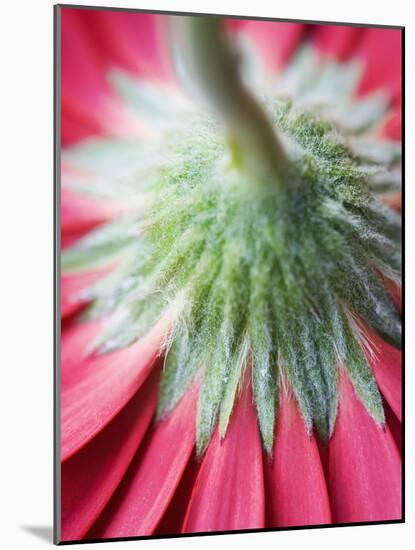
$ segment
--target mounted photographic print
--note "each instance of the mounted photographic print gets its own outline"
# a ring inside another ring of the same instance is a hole
[[[55,7],[56,329],[55,418],[55,543],[63,543],[330,526],[403,521],[401,299],[401,239],[403,28],[291,21],[60,5]]]

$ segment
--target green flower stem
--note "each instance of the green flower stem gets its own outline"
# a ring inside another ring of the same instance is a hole
[[[262,180],[280,183],[287,170],[288,162],[280,142],[265,112],[256,99],[243,83],[240,76],[237,55],[222,29],[220,20],[216,18],[192,16],[188,17],[172,18],[173,48],[191,79],[212,109],[225,126],[234,165],[255,181]]]

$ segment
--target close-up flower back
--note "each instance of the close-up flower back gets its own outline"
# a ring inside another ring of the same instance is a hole
[[[71,542],[402,521],[402,325],[401,320],[402,28],[267,20],[60,6],[57,10],[60,110],[59,117],[60,281],[60,354],[57,401],[59,469],[57,542]]]

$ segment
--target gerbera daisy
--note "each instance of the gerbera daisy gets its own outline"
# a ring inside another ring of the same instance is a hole
[[[62,86],[62,179],[61,202],[62,256],[61,315],[61,540],[93,539],[393,520],[401,520],[401,459],[400,178],[401,30],[327,26],[61,8]],[[384,65],[384,52],[395,62]]]

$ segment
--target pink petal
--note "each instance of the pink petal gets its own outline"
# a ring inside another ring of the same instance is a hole
[[[351,57],[356,47],[364,33],[364,29],[359,27],[335,25],[317,25],[312,28],[311,36],[311,40],[316,47],[323,53],[343,61]]]
[[[62,187],[61,192],[61,230],[63,234],[78,233],[85,233],[99,225],[112,220],[122,213],[125,209],[120,205],[112,201],[94,199],[83,194]]]
[[[270,69],[274,71],[279,69],[282,65],[286,63],[298,45],[305,31],[305,26],[301,24],[280,22],[243,20],[238,27],[238,31],[242,32],[252,39],[261,52]]]
[[[66,233],[61,233],[61,249],[63,250],[75,245],[84,235],[85,237],[85,232],[81,230],[81,231],[72,232]]]
[[[61,417],[61,448],[62,460],[66,460],[82,447],[107,425],[140,387],[149,374],[158,356],[165,337],[168,326],[164,317],[153,328],[147,335],[130,346],[118,351],[90,358],[77,366],[71,368],[67,376],[62,376]]]
[[[77,540],[83,537],[101,512],[118,486],[143,438],[156,408],[157,392],[157,377],[153,376],[140,389],[123,409],[105,429],[86,446],[63,464],[61,471],[61,484],[62,502],[61,506],[62,528],[62,540]]]
[[[73,274],[63,274],[61,277],[61,317],[64,318],[78,311],[89,302],[85,292],[107,274],[109,273],[109,268],[105,269],[102,269]]]
[[[379,89],[385,89],[391,96],[391,100],[401,103],[402,65],[402,31],[393,29],[370,28],[365,30],[365,33],[355,53],[365,62],[365,71],[359,89],[359,93],[364,94]]]
[[[402,419],[402,356],[401,351],[394,348],[385,342],[378,336],[370,330],[368,337],[369,341],[373,343],[374,350],[374,354],[368,354],[368,358],[380,390],[382,394],[389,404],[392,410],[401,423]]]
[[[402,512],[401,507],[401,462],[398,450],[388,427],[380,428],[371,418],[355,394],[351,384],[343,372],[340,378],[340,399],[339,410],[335,429],[329,445],[330,492],[333,518],[334,522],[357,522],[401,519]]]
[[[400,141],[402,136],[402,107],[399,103],[392,111],[380,133],[380,137],[385,137],[394,140]]]
[[[70,145],[94,135],[98,136],[104,134],[104,129],[97,119],[91,119],[91,117],[87,118],[78,113],[68,104],[61,105],[61,141],[63,146]]]
[[[92,39],[82,20],[82,10],[70,8],[64,8],[60,9],[61,17],[61,79],[62,101],[62,115],[63,137],[67,132],[65,128],[68,119],[73,127],[75,123],[88,129],[90,133],[99,133],[103,128],[99,113],[110,93],[105,78],[104,66],[97,52]]]
[[[388,206],[392,209],[399,212],[402,210],[402,196],[401,192],[398,192],[385,197],[382,197],[382,202]]]
[[[111,11],[82,10],[81,17],[86,29],[102,59],[108,68],[116,66],[136,73],[146,78],[151,78],[159,80],[165,80],[172,77],[172,68],[169,61],[167,49],[167,31],[166,27],[167,19],[166,15],[146,13],[131,13]]]
[[[308,434],[294,398],[283,390],[277,420],[276,439],[272,464],[266,456],[268,497],[267,502],[268,509],[267,526],[274,527],[301,526],[331,523],[331,514],[326,482],[316,439]]]
[[[387,283],[388,291],[389,289],[394,304],[400,314],[402,311],[402,290],[401,285],[397,284],[392,281],[389,280]]]
[[[402,292],[401,285],[398,284],[379,272],[379,275],[385,287],[388,292],[393,303],[400,314],[402,310]]]
[[[384,402],[384,406],[386,422],[396,444],[398,451],[402,457],[402,445],[403,431],[403,427],[401,423],[391,409],[387,402]]]
[[[221,440],[218,427],[217,428],[204,457],[192,494],[183,527],[183,532],[198,532],[260,528],[265,526],[264,482],[263,477],[262,450],[255,409],[252,400],[251,388],[249,386],[244,389],[230,422],[225,438]]]
[[[182,527],[188,505],[190,500],[193,487],[200,468],[200,461],[192,454],[179,484],[170,503],[163,516],[154,533],[155,535],[170,534],[176,534],[180,532]]]
[[[89,533],[87,538],[106,538],[151,535],[156,528],[175,493],[195,444],[195,423],[197,388],[192,386],[169,416],[157,424],[149,435],[147,443],[138,454],[119,489],[99,520]]]
[[[226,29],[231,32],[233,31],[237,31],[241,28],[242,28],[244,24],[246,24],[245,20],[241,19],[237,19],[227,18],[222,20]]]
[[[61,342],[61,369],[65,370],[74,365],[77,365],[85,359],[91,352],[90,346],[101,333],[108,321],[108,318],[102,318],[82,323],[77,323],[71,326],[66,330],[62,331]]]
[[[111,67],[110,59],[104,55],[101,46],[94,33],[96,22],[103,14],[108,15],[116,21],[118,13],[69,8],[61,8],[61,98],[62,120],[62,145],[68,145],[81,139],[94,135],[108,134],[115,135],[134,135],[139,131],[139,127],[132,114],[119,101],[108,85],[108,74]],[[132,14],[122,14],[130,17]]]

